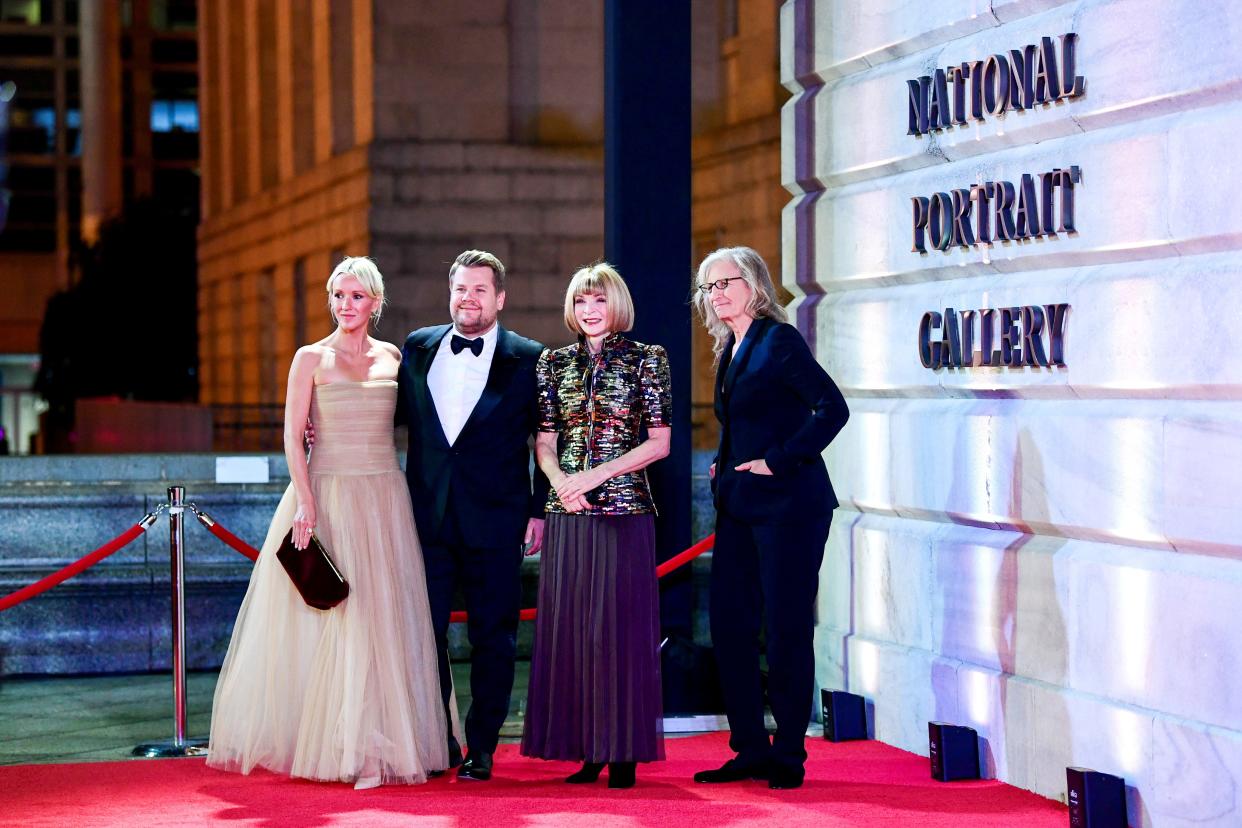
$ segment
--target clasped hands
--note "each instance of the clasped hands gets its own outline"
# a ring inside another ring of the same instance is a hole
[[[590,505],[586,499],[586,494],[602,485],[608,478],[607,474],[600,471],[598,467],[580,472],[561,476],[553,485],[562,504],[568,513],[574,513],[588,509]]]

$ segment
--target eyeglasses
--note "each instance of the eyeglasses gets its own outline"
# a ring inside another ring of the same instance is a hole
[[[744,279],[739,275],[738,277],[731,277],[703,283],[696,286],[698,290],[705,294],[709,294],[713,288],[723,291],[727,289],[729,283],[735,280]]]

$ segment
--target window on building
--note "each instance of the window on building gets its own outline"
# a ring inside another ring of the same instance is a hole
[[[34,35],[26,33],[0,35],[0,54],[6,58],[35,57],[44,57],[54,54],[54,40],[52,36]]]
[[[151,0],[150,6],[151,22],[152,29],[165,31],[194,31],[197,25],[197,0]]]
[[[199,132],[199,114],[197,100],[154,100],[151,106],[151,128],[153,132],[170,132],[176,130],[191,132]]]
[[[22,23],[33,25],[52,22],[50,9],[45,7],[51,4],[37,0],[0,0],[0,21],[8,23]]]

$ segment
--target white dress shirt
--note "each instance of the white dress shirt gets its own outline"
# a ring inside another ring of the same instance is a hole
[[[481,396],[488,378],[498,338],[498,324],[482,335],[483,343],[482,353],[476,357],[467,347],[455,355],[450,347],[453,335],[459,335],[454,327],[443,337],[428,372],[428,388],[434,402],[448,444],[453,445]]]

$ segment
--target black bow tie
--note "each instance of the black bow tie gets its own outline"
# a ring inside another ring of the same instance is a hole
[[[459,354],[462,350],[467,349],[471,351],[473,355],[477,357],[481,355],[484,345],[484,339],[480,337],[474,339],[470,339],[454,334],[451,341],[451,348],[454,355]]]

